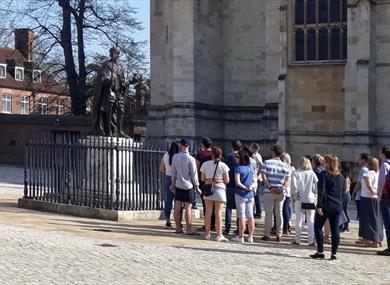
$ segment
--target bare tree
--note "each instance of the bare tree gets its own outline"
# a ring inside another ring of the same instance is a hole
[[[136,10],[132,8],[130,0],[38,0],[25,2],[24,6],[17,5],[17,1],[10,0],[8,5],[14,13],[20,16],[24,15],[28,20],[33,21],[32,27],[35,32],[35,44],[39,49],[39,60],[46,68],[59,77],[64,73],[72,101],[72,114],[77,115],[85,115],[89,73],[97,69],[88,69],[88,66],[94,66],[95,60],[103,55],[103,51],[107,53],[109,47],[116,45],[121,49],[124,56],[125,65],[130,73],[141,68],[145,61],[145,57],[140,48],[143,43],[134,41],[133,32],[142,29],[140,22],[135,18]]]

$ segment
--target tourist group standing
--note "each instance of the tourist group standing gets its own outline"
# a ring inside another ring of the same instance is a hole
[[[299,159],[296,170],[292,165],[291,158],[278,144],[270,148],[271,158],[263,161],[258,144],[254,143],[247,147],[238,140],[232,141],[232,151],[223,158],[222,150],[218,147],[214,147],[210,138],[204,137],[202,141],[202,147],[194,158],[189,152],[189,142],[183,137],[179,143],[173,142],[161,160],[160,171],[165,174],[166,179],[164,192],[166,227],[173,228],[170,219],[173,206],[176,232],[194,235],[203,232],[206,240],[211,240],[211,231],[215,230],[217,234],[214,240],[227,243],[232,226],[232,211],[236,209],[237,229],[231,241],[252,243],[255,226],[255,218],[262,218],[261,203],[265,211],[264,233],[261,240],[270,241],[272,233],[276,235],[276,241],[280,242],[284,236],[290,235],[291,231],[290,221],[293,208],[295,215],[295,235],[291,243],[298,247],[302,242],[302,229],[306,223],[308,235],[308,246],[317,246],[317,251],[309,257],[317,259],[325,258],[324,243],[331,242],[331,260],[336,260],[340,239],[340,232],[349,232],[349,218],[347,210],[351,197],[356,202],[359,221],[359,238],[355,243],[363,246],[378,247],[382,246],[383,236],[383,226],[386,230],[388,248],[377,253],[390,256],[389,248],[390,232],[390,150],[387,146],[381,149],[379,159],[364,153],[360,154],[358,161],[360,169],[356,184],[352,188],[351,171],[348,163],[341,163],[337,156],[316,154],[311,156],[304,156]],[[204,212],[204,227],[196,231],[192,226],[191,209],[195,203],[196,194],[201,196]],[[184,209],[185,228],[181,223]],[[222,214],[225,206],[224,230]]]

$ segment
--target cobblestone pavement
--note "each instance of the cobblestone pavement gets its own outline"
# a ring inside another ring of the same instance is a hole
[[[11,284],[164,284],[184,284],[188,279],[190,284],[260,284],[264,282],[271,284],[289,283],[294,284],[383,284],[390,281],[389,258],[375,256],[372,251],[342,249],[339,255],[339,261],[333,262],[327,260],[313,261],[306,256],[314,250],[304,247],[295,249],[288,245],[261,244],[245,245],[230,243],[224,244],[215,242],[199,241],[191,244],[176,246],[134,242],[107,241],[95,238],[75,236],[67,233],[43,231],[15,226],[1,225],[0,238],[0,284],[6,285]]]
[[[352,223],[350,235],[343,235],[337,261],[333,262],[328,260],[316,261],[307,257],[316,250],[305,246],[295,247],[290,244],[291,237],[281,243],[271,242],[265,243],[260,241],[262,221],[255,234],[255,244],[221,243],[205,241],[200,237],[190,237],[182,235],[176,235],[162,228],[163,221],[122,223],[64,216],[16,208],[16,198],[23,194],[20,186],[11,187],[0,183],[0,285],[57,284],[191,284],[283,284],[390,284],[389,258],[376,256],[375,249],[359,248],[352,243],[356,238],[357,223]],[[16,183],[12,178],[7,183]],[[325,248],[329,257],[329,247]]]

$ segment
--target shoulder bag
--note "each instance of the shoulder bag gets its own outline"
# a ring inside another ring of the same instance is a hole
[[[207,184],[203,185],[203,186],[202,192],[203,196],[209,197],[207,196],[212,196],[213,194],[213,190],[212,190],[215,177],[217,169],[218,169],[219,161],[218,161],[216,166],[215,169],[212,180],[212,182],[211,184]]]

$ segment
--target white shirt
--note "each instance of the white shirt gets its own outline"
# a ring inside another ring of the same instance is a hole
[[[361,183],[363,187],[364,180],[362,184],[362,182],[363,176],[369,171],[367,167],[365,166],[363,166],[360,170],[359,172],[358,179],[357,181]],[[360,200],[361,194],[361,189],[360,191],[356,193],[356,197],[355,200]]]
[[[291,194],[294,199],[302,202],[303,203],[315,203],[317,198],[317,184],[318,180],[317,176],[314,171],[310,170],[303,170],[299,169],[294,171],[292,175],[291,182]]]
[[[169,176],[172,176],[172,167],[169,163],[169,154],[170,153],[166,152],[163,157],[163,161],[165,168],[165,174]]]
[[[364,173],[361,181],[360,181],[362,186],[361,191],[361,197],[370,198],[377,198],[378,196],[371,193],[368,189],[366,185],[365,178],[368,178],[375,193],[377,193],[379,177],[379,172],[375,172],[374,170],[369,170],[369,171]]]
[[[286,193],[285,191],[286,197],[290,198],[291,196],[291,184],[290,182],[286,188]],[[290,177],[295,170],[294,166],[293,168],[292,166],[290,169]]]
[[[206,177],[206,179],[212,179],[216,168],[216,164],[215,164],[214,160],[210,160],[203,163],[200,169],[200,172],[204,173]],[[224,162],[219,162],[216,172],[214,180],[217,181],[223,181],[223,175],[224,173],[228,173],[230,169],[229,168]],[[225,184],[223,183],[215,183],[214,182],[215,186],[225,188]]]
[[[255,153],[254,156],[254,161],[255,159],[257,166],[257,170],[256,168],[258,175],[259,173],[258,177],[258,180],[261,181],[262,181],[261,170],[261,169],[263,162],[262,156],[258,153]]]

